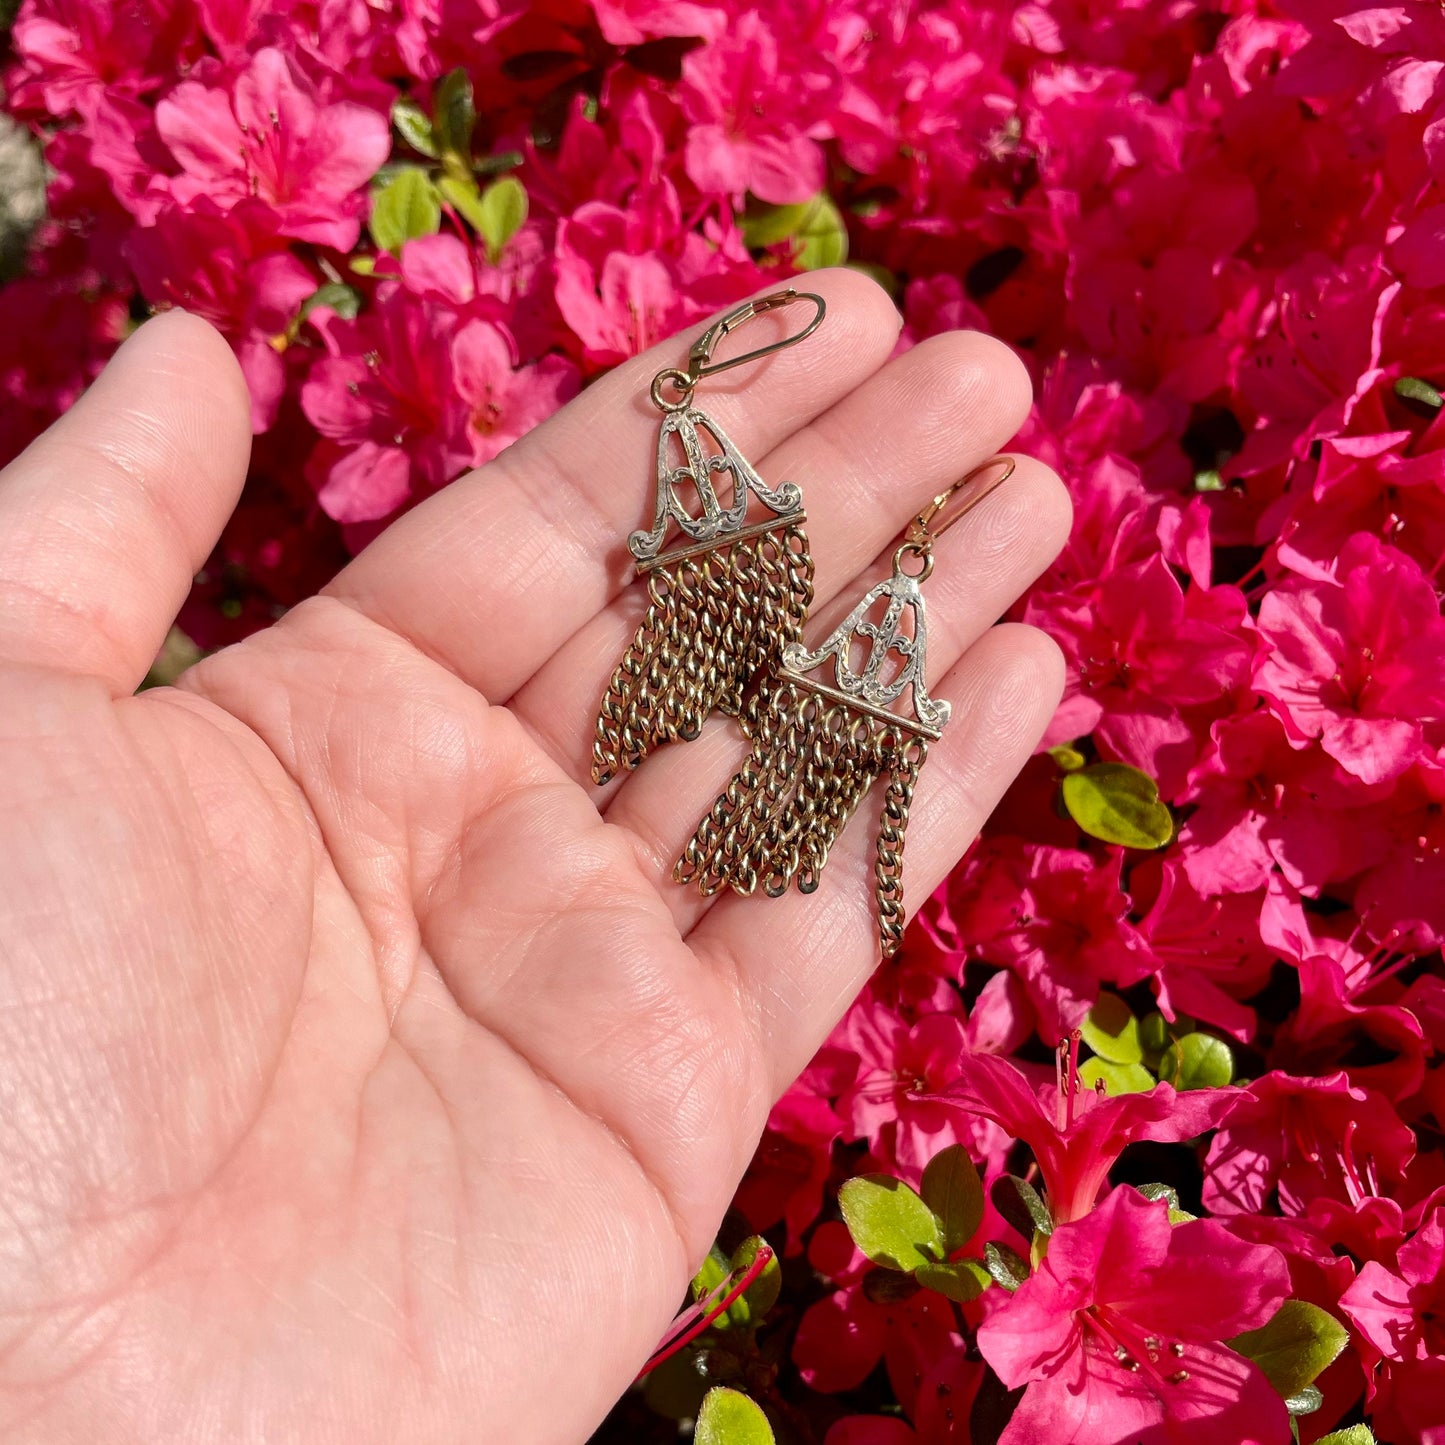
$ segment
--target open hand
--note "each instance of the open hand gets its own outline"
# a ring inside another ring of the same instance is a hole
[[[806,1062],[876,962],[869,827],[860,817],[842,837],[816,895],[705,900],[668,880],[675,856],[743,753],[736,726],[723,719],[600,791],[587,778],[596,703],[644,607],[624,542],[650,508],[657,414],[646,398],[652,374],[686,356],[677,339],[617,369],[489,465],[400,519],[326,590],[267,631],[202,661],[174,687],[132,695],[239,494],[250,449],[245,385],[225,343],[201,321],[175,313],[143,325],[80,404],[0,476],[0,1427],[6,1442],[496,1442],[579,1445],[634,1375],[680,1301],[755,1145],[771,1102]],[[808,343],[711,381],[698,397],[767,480],[802,484],[818,580],[809,639],[833,626],[923,501],[1008,442],[1030,404],[1024,369],[1004,346],[972,332],[939,336],[890,361],[899,319],[881,289],[842,270],[808,278],[828,301],[828,321]],[[916,904],[942,879],[1033,747],[1058,699],[1063,667],[1052,643],[1027,627],[990,625],[1052,558],[1068,531],[1068,499],[1048,468],[1025,460],[1006,486],[941,540],[929,597],[931,694],[953,702],[953,720],[924,769],[910,825],[906,886]],[[764,343],[797,323],[785,313],[758,319],[748,338]]]

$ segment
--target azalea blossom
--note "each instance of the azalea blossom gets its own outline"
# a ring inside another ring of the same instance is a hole
[[[1150,1445],[1227,1440],[1244,1445],[1282,1445],[1291,1438],[1285,1406],[1256,1365],[1221,1342],[1266,1323],[1289,1292],[1289,1275],[1282,1255],[1272,1247],[1242,1244],[1217,1224],[1203,1220],[1172,1226],[1165,1201],[1150,1202],[1131,1189],[1121,1187],[1085,1218],[1058,1226],[1037,1269],[978,1329],[979,1348],[1008,1388],[1027,1387],[999,1445]]]
[[[960,1062],[960,1079],[945,1094],[950,1103],[994,1120],[1033,1151],[1043,1178],[1050,1213],[1057,1224],[1079,1219],[1091,1209],[1115,1161],[1129,1144],[1141,1139],[1175,1143],[1196,1137],[1218,1123],[1236,1101],[1226,1090],[1202,1090],[1179,1094],[1164,1082],[1144,1093],[1109,1096],[1082,1085],[1077,1075],[1077,1041],[1060,1047],[1059,1071],[1053,1080],[1032,1077],[1015,1063],[983,1054],[966,1054]]]

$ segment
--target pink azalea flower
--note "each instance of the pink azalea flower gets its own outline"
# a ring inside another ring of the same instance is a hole
[[[1144,1139],[1173,1144],[1189,1140],[1218,1124],[1237,1100],[1237,1090],[1201,1090],[1179,1093],[1166,1083],[1144,1093],[1108,1096],[1082,1086],[1076,1076],[1077,1041],[1071,1053],[1067,1044],[1060,1047],[1060,1070],[1053,1081],[1037,1080],[1016,1063],[982,1054],[964,1054],[958,1081],[945,1096],[952,1104],[993,1119],[1011,1135],[1027,1144],[1040,1165],[1051,1215],[1058,1224],[1078,1219],[1090,1211],[1116,1159],[1130,1143]]]
[[[10,38],[25,68],[14,100],[23,107],[41,104],[53,115],[60,116],[101,91],[133,98],[156,88],[199,58],[200,39],[190,7],[161,0],[45,0],[21,6]]]
[[[1291,1438],[1285,1405],[1255,1364],[1220,1342],[1266,1323],[1289,1293],[1289,1274],[1279,1250],[1236,1240],[1221,1225],[1202,1220],[1171,1226],[1164,1201],[1149,1202],[1131,1188],[1119,1188],[1088,1216],[1055,1229],[1043,1260],[1022,1286],[984,1321],[977,1334],[980,1351],[1008,1388],[1027,1387],[999,1445],[1178,1445],[1228,1440],[1239,1445],[1284,1445]]]
[[[379,290],[376,305],[349,323],[329,313],[312,313],[329,353],[314,363],[301,391],[302,408],[319,432],[342,446],[324,450],[318,498],[328,514],[342,522],[363,522],[387,516],[406,503],[416,486],[437,488],[466,466],[472,445],[459,428],[450,354],[456,320],[452,312],[416,301],[399,288]]]
[[[897,1401],[911,1413],[925,1372],[952,1347],[956,1339],[951,1306],[941,1295],[929,1290],[896,1289],[871,1282],[874,1268],[854,1245],[844,1224],[832,1220],[817,1227],[807,1252],[814,1270],[840,1287],[808,1307],[800,1322],[793,1346],[793,1358],[808,1388],[830,1394],[856,1389],[882,1359]]]
[[[1357,830],[1329,821],[1329,811],[1359,805],[1359,784],[1317,746],[1293,747],[1279,719],[1262,710],[1219,720],[1211,727],[1211,746],[1192,771],[1180,800],[1194,805],[1179,832],[1184,872],[1202,895],[1254,892],[1268,885],[1278,866],[1293,886],[1301,888],[1351,876],[1365,866],[1369,857]]]
[[[285,52],[269,47],[255,53],[229,86],[184,80],[156,105],[157,132],[179,165],[181,173],[161,183],[184,205],[204,196],[227,208],[255,198],[271,210],[278,233],[345,251],[355,244],[367,202],[364,187],[390,153],[390,133],[386,115],[350,101],[334,99]]]
[[[913,1424],[886,1416],[847,1416],[831,1425],[823,1445],[971,1445],[970,1414],[986,1372],[983,1363],[955,1347],[934,1362],[920,1381],[912,1414]]]
[[[1331,1198],[1357,1205],[1399,1181],[1415,1150],[1415,1137],[1382,1095],[1352,1085],[1341,1071],[1322,1078],[1297,1078],[1276,1070],[1249,1084],[1214,1138],[1207,1156],[1203,1200],[1211,1214],[1260,1213],[1273,1190],[1278,1192],[1279,1207],[1287,1214],[1300,1214],[1314,1198]]]
[[[1297,574],[1322,582],[1335,579],[1347,542],[1357,533],[1369,533],[1409,555],[1428,576],[1445,554],[1445,482],[1437,454],[1401,455],[1400,448],[1412,439],[1407,431],[1367,437],[1337,437],[1324,441],[1312,488],[1298,497],[1287,521],[1281,528],[1277,551],[1279,560]]]
[[[685,297],[677,283],[676,270],[652,250],[652,243],[638,235],[638,219],[611,205],[589,202],[559,224],[557,236],[556,299],[560,314],[580,340],[587,358],[597,366],[614,364],[646,348],[702,313],[702,308]],[[664,205],[676,206],[670,192]]]
[[[243,205],[226,217],[203,199],[188,209],[168,208],[154,226],[134,230],[127,245],[127,257],[154,304],[170,303],[195,312],[219,328],[235,346],[250,389],[254,431],[263,432],[273,424],[286,389],[288,332],[304,301],[317,290],[321,278],[292,252],[271,250],[243,221],[251,207]]]
[[[1157,875],[1157,891],[1138,927],[1140,939],[1157,964],[1152,980],[1161,1011],[1172,1021],[1180,1012],[1216,1026],[1245,1043],[1255,1035],[1255,1012],[1241,1001],[1258,991],[1267,981],[1273,957],[1261,940],[1259,927],[1260,895],[1231,893],[1213,897],[1200,896],[1179,862],[1171,859],[1152,865],[1153,859],[1136,870],[1131,880],[1137,909],[1143,902],[1146,887]]]
[[[530,367],[518,368],[511,340],[495,325],[481,319],[461,324],[452,342],[452,362],[457,395],[466,409],[465,434],[470,443],[469,465],[483,465],[576,394],[579,379],[576,369],[562,357],[544,357]]]
[[[728,23],[728,13],[721,6],[682,0],[593,0],[592,8],[603,36],[610,44],[621,46],[639,45],[650,39],[665,36],[695,36],[712,41]]]
[[[1129,904],[1119,886],[1121,861],[1117,856],[1102,862],[1076,849],[1026,847],[1016,840],[998,838],[977,851],[964,874],[950,881],[948,901],[951,928],[972,954],[996,965],[1012,968],[1025,983],[1046,1040],[1058,1040],[1081,1021],[1096,998],[1101,981],[1126,987],[1150,974],[1153,966],[1135,930],[1126,921]]]
[[[684,160],[688,176],[702,191],[739,199],[747,192],[773,203],[802,202],[821,189],[824,174],[822,153],[796,118],[815,82],[803,74],[795,62],[784,69],[779,40],[761,11],[749,10],[737,17],[715,43],[690,53],[684,61],[680,99],[689,122]]]
[[[1301,1075],[1324,1071],[1336,1060],[1357,1053],[1357,1044],[1366,1043],[1372,1062],[1346,1068],[1350,1081],[1398,1100],[1414,1093],[1425,1079],[1425,1055],[1431,1050],[1421,1023],[1406,1003],[1419,1007],[1445,1000],[1445,981],[1427,975],[1415,981],[1408,992],[1396,976],[1416,960],[1411,953],[1396,954],[1389,941],[1369,947],[1362,938],[1362,924],[1341,929],[1340,920],[1351,921],[1349,913],[1330,919],[1309,916],[1299,895],[1278,877],[1273,883],[1259,921],[1261,937],[1299,972],[1300,1006],[1275,1037],[1278,1065]]]
[[[734,1201],[755,1231],[762,1231],[780,1220],[788,1227],[787,1252],[800,1252],[804,1235],[822,1209],[824,1191],[832,1172],[832,1147],[842,1131],[842,1122],[828,1100],[808,1087],[805,1080],[797,1082],[774,1106],[746,1177]]]
[[[1438,680],[1445,667],[1445,625],[1434,588],[1408,556],[1366,534],[1351,539],[1340,557],[1337,583],[1286,580],[1263,598],[1259,618],[1260,653],[1253,681],[1298,746],[1314,739],[1349,772],[1369,784],[1393,779],[1426,753],[1427,741],[1440,737],[1445,720],[1439,703]]]
[[[961,1012],[931,1012],[911,1023],[886,1004],[865,998],[856,1003],[833,1036],[832,1045],[857,1061],[857,1075],[835,1100],[838,1113],[846,1122],[845,1139],[867,1139],[872,1154],[888,1169],[916,1184],[930,1158],[952,1143],[966,1143],[976,1159],[985,1159],[1003,1144],[996,1130],[961,1129],[958,1111],[940,1098],[959,1077],[962,1059],[995,1016],[1008,1011],[996,988],[982,1010],[966,1022]]]
[[[1392,1270],[1373,1260],[1365,1262],[1340,1304],[1355,1326],[1381,1356],[1398,1361],[1423,1360],[1432,1356],[1445,1361],[1445,1204],[1436,1207],[1399,1251],[1397,1268]]]
[[[1024,617],[1051,632],[1062,648],[1069,665],[1066,697],[1050,730],[1050,742],[1092,734],[1105,755],[1132,764],[1156,779],[1166,799],[1178,791],[1196,755],[1195,728],[1209,716],[1234,711],[1233,695],[1246,681],[1251,651],[1243,596],[1233,586],[1184,591],[1159,555],[1104,575],[1092,587],[1031,599]]]

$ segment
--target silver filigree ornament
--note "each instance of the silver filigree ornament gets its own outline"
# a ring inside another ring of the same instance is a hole
[[[668,368],[654,377],[649,394],[663,415],[658,435],[652,525],[629,535],[628,547],[649,590],[649,606],[602,699],[594,738],[592,776],[599,785],[640,764],[652,749],[666,742],[695,739],[711,711],[740,714],[753,679],[779,664],[783,646],[799,637],[813,594],[813,567],[807,541],[801,489],[792,481],[769,487],[713,418],[692,403],[699,380],[791,346],[812,334],[826,313],[822,297],[789,289],[745,304],[724,316],[697,339],[690,351],[687,371]],[[753,317],[801,300],[812,301],[816,313],[805,328],[769,345],[727,360],[712,360],[717,344]],[[754,498],[769,515],[749,523],[748,514]]]

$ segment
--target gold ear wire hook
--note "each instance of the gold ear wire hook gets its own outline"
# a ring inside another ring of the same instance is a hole
[[[823,296],[788,288],[745,303],[722,317],[704,332],[690,348],[687,371],[668,367],[654,377],[650,393],[655,404],[664,411],[682,410],[695,386],[702,379],[786,349],[809,337],[820,325],[827,310]],[[815,308],[815,315],[801,331],[722,362],[712,362],[712,355],[718,344],[733,331],[759,315],[788,305],[799,300],[811,301]],[[668,399],[662,390],[666,385],[675,388],[678,399]]]
[[[811,335],[821,323],[827,310],[823,296],[788,288],[743,304],[714,323],[694,344],[689,352],[688,377],[694,384],[701,379],[764,357],[797,344]],[[815,315],[802,330],[772,343],[721,362],[712,362],[712,354],[718,344],[732,332],[759,315],[789,305],[798,300],[811,301],[815,308]]]
[[[985,462],[937,496],[916,516],[907,529],[905,541],[915,549],[927,548],[940,536],[959,521],[1011,477],[1016,468],[1016,458],[1006,455],[998,455]],[[936,521],[944,508],[960,491],[973,485],[980,476],[992,467],[1002,467],[1002,471],[985,485],[978,487],[941,521]]]

